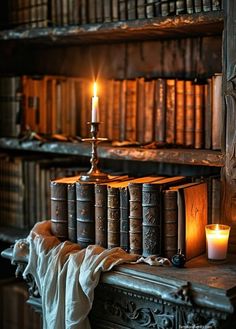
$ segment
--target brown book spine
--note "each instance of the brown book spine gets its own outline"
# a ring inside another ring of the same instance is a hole
[[[166,132],[166,142],[172,144],[175,142],[175,126],[176,106],[176,83],[175,79],[167,79],[166,82]]]
[[[161,255],[161,221],[160,217],[161,211],[161,198],[160,193],[161,195],[160,189],[158,185],[153,185],[150,183],[144,183],[142,187],[142,215],[143,213],[142,234],[143,256],[156,255]]]
[[[59,183],[52,180],[50,184],[51,198],[51,230],[53,234],[61,240],[66,240],[68,237],[68,215],[67,194],[67,184],[63,183]]]
[[[222,75],[220,72],[219,74],[215,74],[212,78],[212,131],[212,149],[215,150],[220,150],[221,148],[222,127],[223,117],[223,110],[222,83]]]
[[[67,189],[67,195],[68,215],[68,239],[73,242],[76,242],[77,240],[77,230],[76,225],[77,227],[76,216],[76,190],[75,183],[70,183],[72,184],[68,184]]]
[[[194,147],[197,149],[199,149],[203,147],[203,142],[204,138],[203,133],[203,120],[204,100],[204,85],[196,85],[194,86],[195,88],[195,136]]]
[[[129,191],[127,187],[124,187],[120,188],[120,247],[126,251],[128,252],[129,250]]]
[[[195,123],[194,96],[194,86],[191,81],[186,81],[185,84],[186,87],[185,92],[185,102],[186,106],[185,119],[185,145],[188,146],[193,146],[194,144],[194,129]]]
[[[105,248],[107,247],[107,185],[102,185],[96,184],[95,187],[95,243]]]
[[[127,80],[126,99],[126,107],[125,111],[126,125],[126,132],[125,134],[126,140],[132,141],[136,141],[136,111],[137,103],[136,99],[137,91],[137,84],[136,80]]]
[[[129,225],[129,235],[130,253],[137,254],[141,254],[142,252],[142,184],[132,183],[131,182],[128,186],[130,196],[130,200]]]
[[[114,80],[113,83],[113,121],[112,125],[113,133],[113,140],[120,140],[120,130],[121,132],[120,124],[121,116],[120,111],[120,107],[121,99],[120,101],[121,93],[121,81],[119,80]]]
[[[144,143],[149,143],[153,141],[154,135],[154,80],[149,80],[151,81],[146,81],[144,82],[144,86],[145,98],[144,96],[145,102],[145,106],[144,110],[145,114],[144,121]]]
[[[76,190],[77,224],[77,242],[82,248],[86,248],[89,244],[94,244],[95,240],[95,232],[94,203],[94,184],[81,182],[76,182]]]
[[[155,132],[155,141],[161,142],[165,142],[165,127],[166,97],[166,80],[161,78],[160,78],[156,80],[155,91],[155,128],[154,126]]]
[[[144,143],[144,130],[145,114],[144,110],[145,106],[145,92],[144,85],[145,83],[144,78],[138,78],[137,81],[137,119],[136,123],[137,129],[137,139],[140,143]]]
[[[120,207],[119,192],[119,188],[112,187],[108,186],[107,189],[107,215],[108,227],[107,238],[108,242],[107,245],[109,249],[115,247],[119,247],[120,245]]]
[[[208,78],[207,82],[208,83],[204,85],[204,119],[204,140],[205,144],[204,145],[205,149],[211,149],[212,137],[212,80]]]
[[[170,259],[177,252],[177,248],[178,226],[178,222],[177,199],[177,195],[176,191],[170,190],[167,190],[163,191],[163,226],[164,224],[163,231],[163,235],[164,239],[163,244],[164,249],[163,254],[166,257]]]
[[[176,144],[179,145],[184,145],[184,136],[185,116],[185,81],[183,80],[177,80],[176,85],[176,132]]]

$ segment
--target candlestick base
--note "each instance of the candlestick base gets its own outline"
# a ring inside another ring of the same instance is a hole
[[[89,182],[99,182],[106,181],[108,180],[108,176],[107,174],[102,172],[98,170],[91,171],[91,170],[86,173],[81,173],[80,180],[80,181]]]

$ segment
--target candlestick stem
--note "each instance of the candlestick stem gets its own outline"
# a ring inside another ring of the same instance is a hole
[[[91,156],[90,160],[91,166],[90,170],[86,173],[82,173],[80,177],[80,181],[94,182],[98,182],[103,181],[108,179],[108,178],[107,174],[100,171],[98,167],[99,160],[98,155],[97,149],[97,145],[102,142],[107,141],[107,138],[99,138],[97,137],[99,130],[99,126],[100,122],[90,122],[90,128],[91,138],[82,139],[82,141],[86,141],[91,143]]]

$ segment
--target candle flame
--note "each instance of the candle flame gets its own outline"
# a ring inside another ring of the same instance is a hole
[[[95,98],[97,95],[97,85],[95,81],[93,87],[93,92]]]

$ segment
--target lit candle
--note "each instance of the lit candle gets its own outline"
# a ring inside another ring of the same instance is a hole
[[[92,107],[91,122],[95,122],[93,123],[99,122],[99,108],[97,92],[97,86],[95,81],[94,84],[93,88],[94,94],[92,98]]]
[[[206,232],[207,250],[208,255],[208,259],[213,260],[222,260],[226,259],[228,244],[228,240],[230,231],[230,227],[228,225],[214,224],[210,224],[212,225],[207,225],[205,228]]]

